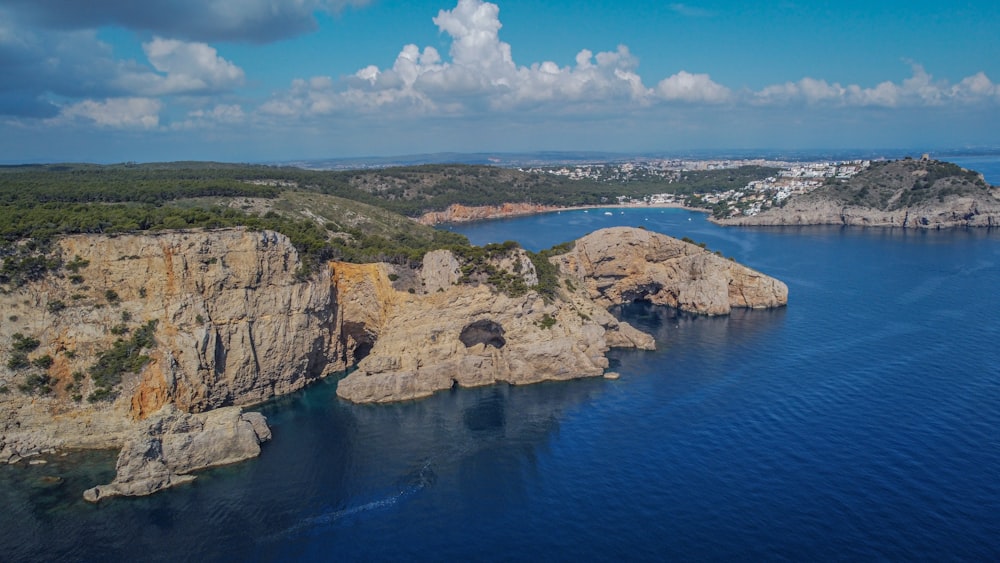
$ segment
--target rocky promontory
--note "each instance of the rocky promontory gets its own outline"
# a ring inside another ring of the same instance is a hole
[[[604,307],[641,299],[690,312],[709,315],[726,315],[734,308],[769,308],[787,305],[788,291],[784,283],[708,251],[698,245],[642,229],[612,228],[596,232],[577,240],[572,251],[556,257],[561,271],[576,278],[586,286],[590,298]]]
[[[0,327],[0,461],[11,463],[56,448],[121,448],[115,481],[87,491],[88,500],[148,493],[192,479],[196,470],[255,456],[270,435],[262,416],[239,409],[300,389],[319,378],[357,368],[338,383],[338,396],[354,402],[384,402],[414,399],[456,386],[529,383],[603,375],[608,367],[606,352],[612,347],[653,348],[652,337],[611,316],[607,306],[641,298],[703,314],[725,314],[733,307],[775,307],[788,302],[784,284],[691,244],[639,229],[617,228],[596,232],[544,260],[511,244],[463,251],[439,250],[426,254],[419,269],[403,265],[332,262],[305,273],[298,252],[284,235],[235,228],[122,235],[74,235],[57,240],[64,269],[0,294],[0,307],[6,316]]]
[[[711,219],[718,224],[744,226],[827,225],[929,229],[963,227],[1000,227],[1000,188],[988,185],[981,175],[949,163],[926,159],[905,159],[891,162],[874,162],[868,169],[846,181],[831,179],[827,184],[808,193],[791,197],[781,205],[771,207],[755,215]]]
[[[829,179],[825,185],[805,194],[793,196],[780,205],[771,207],[757,214],[710,219],[721,225],[758,226],[807,225],[837,225],[871,227],[897,227],[913,229],[941,229],[959,227],[1000,227],[1000,188],[988,185],[980,174],[949,163],[925,159],[909,159],[872,163],[868,169],[848,180]]]
[[[734,307],[775,307],[787,304],[787,287],[781,282],[713,254],[696,245],[633,227],[603,229],[576,241],[573,249],[550,259],[559,269],[560,289],[550,301],[533,292],[515,298],[497,293],[484,286],[470,287],[457,286],[418,297],[395,293],[389,299],[374,289],[387,287],[379,272],[370,272],[368,298],[361,298],[362,292],[352,293],[359,310],[380,311],[370,328],[374,342],[369,355],[359,362],[358,369],[339,383],[338,395],[354,402],[386,402],[417,398],[456,386],[476,386],[502,382],[518,384],[601,375],[608,366],[605,354],[610,347],[652,348],[653,339],[607,313],[608,306],[641,299],[702,314],[726,314]],[[442,256],[425,262],[424,279],[459,280],[459,264],[455,257]],[[526,277],[538,276],[530,262],[523,259],[519,272]],[[378,308],[389,303],[390,311]]]

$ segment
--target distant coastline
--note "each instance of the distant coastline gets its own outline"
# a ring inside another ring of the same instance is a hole
[[[419,223],[431,226],[446,224],[518,217],[549,213],[568,211],[583,211],[607,209],[661,208],[680,209],[709,214],[711,210],[704,208],[693,207],[678,203],[632,203],[567,206],[548,206],[524,204],[505,204],[498,206],[465,206],[455,203],[443,212],[427,212],[417,219]]]

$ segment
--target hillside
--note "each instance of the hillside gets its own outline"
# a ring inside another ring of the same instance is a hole
[[[608,203],[618,196],[639,197],[654,193],[728,189],[773,172],[759,167],[686,173],[677,181],[604,182],[592,179],[572,180],[552,174],[486,166],[460,165],[432,165],[356,171],[320,171],[286,167],[205,162],[174,162],[170,163],[98,165],[84,164],[0,166],[0,287],[9,289],[60,267],[61,258],[51,252],[54,237],[75,234],[120,234],[150,231],[244,226],[255,230],[270,229],[286,235],[303,257],[303,274],[312,270],[316,265],[331,259],[358,263],[380,261],[417,265],[428,250],[469,245],[462,236],[425,227],[409,219],[430,211],[441,211],[456,203],[473,206],[529,203],[538,206],[564,206]]]
[[[756,215],[714,220],[722,225],[803,225],[826,224],[919,228],[944,228],[960,226],[1000,226],[1000,188],[988,185],[981,175],[948,162],[908,159],[874,163],[866,170],[847,180],[829,179],[825,185],[806,194],[791,197],[780,206],[771,208]]]

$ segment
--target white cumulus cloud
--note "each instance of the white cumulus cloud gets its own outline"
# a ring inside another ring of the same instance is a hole
[[[661,81],[656,88],[656,93],[665,100],[698,103],[721,103],[730,100],[733,95],[729,89],[711,80],[710,76],[706,74],[693,74],[685,71],[681,71]]]
[[[63,123],[80,121],[93,123],[101,127],[123,129],[155,129],[159,124],[159,112],[162,106],[161,102],[155,99],[138,97],[110,98],[102,101],[86,100],[62,107],[59,115],[49,121],[55,123]]]
[[[808,77],[798,81],[768,86],[753,94],[750,101],[755,104],[782,106],[799,104],[850,107],[880,107],[891,108],[914,107],[931,107],[952,104],[987,103],[1000,101],[1000,89],[982,71],[953,84],[943,80],[937,80],[918,64],[911,64],[912,76],[900,82],[884,81],[870,88],[854,84],[846,86]]]
[[[135,69],[119,76],[117,83],[122,87],[137,94],[157,96],[161,95],[210,93],[224,91],[241,86],[245,79],[244,70],[219,55],[216,49],[204,43],[187,42],[156,37],[151,41],[143,44],[143,49],[155,72],[146,72]]]
[[[440,11],[433,21],[452,40],[446,61],[434,47],[404,46],[391,67],[382,69],[375,65],[366,65],[340,84],[315,79],[295,81],[290,90],[264,104],[261,109],[266,113],[288,116],[353,111],[384,111],[391,108],[410,114],[452,114],[515,110],[557,104],[561,112],[571,107],[587,108],[610,103],[646,105],[652,94],[635,70],[639,62],[624,45],[614,51],[594,53],[585,49],[578,52],[575,65],[563,67],[549,61],[520,66],[513,59],[510,45],[500,39],[501,24],[498,5],[480,0],[459,0],[454,9]]]

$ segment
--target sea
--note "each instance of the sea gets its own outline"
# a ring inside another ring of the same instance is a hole
[[[604,227],[627,225],[692,239],[789,284],[789,305],[777,310],[738,310],[726,317],[704,317],[639,302],[616,308],[614,314],[657,337],[656,351],[614,350],[609,357],[620,378],[453,390],[419,401],[388,405],[351,405],[335,397],[336,377],[259,407],[275,434],[258,459],[201,473],[195,482],[151,496],[85,503],[81,490],[112,479],[115,451],[46,454],[44,465],[0,466],[0,561],[427,561],[1000,560],[1000,232],[993,230],[916,231],[825,227],[739,228],[714,226],[703,214],[679,209],[631,208],[582,210],[449,226],[478,244],[514,240],[536,251]],[[1000,185],[1000,158],[963,163]]]

